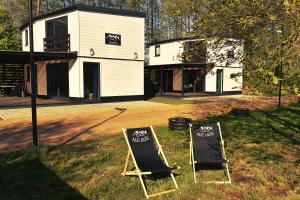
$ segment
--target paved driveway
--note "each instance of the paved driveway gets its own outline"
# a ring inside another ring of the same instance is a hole
[[[40,144],[55,145],[64,144],[81,140],[94,139],[98,139],[115,134],[121,134],[121,127],[131,127],[148,126],[149,124],[158,125],[166,125],[170,116],[186,116],[194,119],[205,118],[209,116],[224,114],[230,111],[231,107],[243,106],[253,109],[270,107],[277,104],[277,98],[219,98],[206,97],[207,99],[201,98],[202,103],[196,104],[190,104],[174,105],[144,101],[132,102],[76,105],[44,107],[38,108],[38,131]],[[0,120],[0,153],[24,148],[32,143],[31,127],[31,110],[28,108],[20,108],[18,109],[4,109],[0,110],[0,116],[6,120]],[[297,97],[284,97],[283,103],[295,102]]]

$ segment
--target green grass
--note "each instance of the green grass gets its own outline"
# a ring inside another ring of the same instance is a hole
[[[173,105],[188,104],[195,104],[208,102],[203,100],[185,99],[179,98],[173,97],[175,98],[161,97],[154,97],[146,101],[161,103],[169,104]]]
[[[169,163],[180,165],[181,169],[175,171],[177,181],[180,188],[178,192],[162,196],[154,199],[242,199],[246,200],[261,199],[300,199],[300,104],[293,104],[278,110],[273,109],[252,111],[249,117],[238,117],[230,115],[220,116],[208,119],[207,121],[220,121],[225,141],[225,147],[227,156],[230,161],[230,169],[233,182],[233,186],[223,185],[215,185],[193,184],[192,170],[189,164],[189,132],[171,132],[165,127],[155,127],[156,131]],[[138,178],[134,177],[124,177],[120,175],[122,171],[127,151],[124,138],[120,136],[94,141],[83,142],[54,148],[50,147],[44,147],[36,151],[30,148],[25,151],[4,154],[0,156],[0,199],[53,199],[57,200],[62,199],[145,199]],[[146,183],[150,192],[171,188],[172,184],[169,178],[147,177]],[[203,180],[225,178],[223,171],[203,170],[197,172],[199,179]]]

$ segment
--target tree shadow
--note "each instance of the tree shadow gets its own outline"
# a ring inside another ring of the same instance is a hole
[[[114,108],[120,112],[116,114],[96,124],[76,134],[70,138],[66,140],[60,144],[55,147],[61,146],[67,144],[72,141],[79,137],[80,136],[86,133],[92,129],[93,129],[107,122],[112,119],[117,117],[126,111],[126,109],[116,108]],[[54,146],[53,148],[55,148]]]
[[[21,160],[7,160],[0,165],[0,195],[1,193],[0,199],[8,199],[13,200],[22,199],[27,200],[44,199],[46,200],[51,199],[55,200],[60,199],[70,199],[83,200],[87,199],[80,192],[73,188],[69,185],[51,170],[38,159],[28,160],[19,159]]]

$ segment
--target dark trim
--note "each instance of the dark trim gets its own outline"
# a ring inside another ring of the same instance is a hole
[[[101,102],[116,102],[131,101],[140,101],[144,100],[144,95],[135,95],[131,96],[117,96],[105,97],[101,97]]]
[[[116,60],[120,60],[131,61],[135,61],[144,62],[144,60],[130,59],[115,58],[101,57],[87,56],[77,56],[80,58],[88,58],[101,59]]]
[[[146,14],[143,12],[134,11],[130,10],[122,9],[108,8],[91,6],[79,4],[75,5],[63,8],[49,13],[34,17],[33,22],[49,17],[52,17],[66,13],[68,13],[74,11],[81,11],[98,13],[102,13],[114,15],[129,16],[134,17],[145,18]],[[25,22],[20,28],[21,31],[25,29],[28,26],[28,22]]]
[[[218,92],[204,92],[207,94],[215,96],[231,95],[235,95],[242,94],[242,91],[223,91],[223,93],[221,94],[216,93]]]
[[[181,38],[177,38],[169,39],[158,41],[152,42],[147,44],[147,46],[151,46],[156,45],[167,43],[181,41],[187,40],[200,39],[199,37],[185,37]]]
[[[179,63],[177,64],[171,64],[155,65],[147,65],[146,64],[145,69],[159,69],[164,68],[162,69],[175,68],[180,68],[184,67],[185,69],[188,68],[205,68],[211,64],[205,63]]]
[[[0,63],[3,64],[29,64],[30,62],[30,52],[22,51],[0,51]],[[34,55],[35,61],[55,60],[63,60],[76,59],[77,57],[77,52],[64,53],[52,52],[34,52]]]

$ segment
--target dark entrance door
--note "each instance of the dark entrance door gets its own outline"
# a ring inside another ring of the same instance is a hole
[[[83,63],[84,79],[84,96],[85,100],[93,101],[97,101],[99,98],[99,93],[100,89],[99,88],[100,84],[99,79],[100,72],[99,67],[99,63],[85,62]]]
[[[205,76],[202,72],[201,70],[185,70],[184,73],[184,78],[185,92],[194,92],[192,93],[200,92],[204,92],[205,84]]]
[[[218,94],[222,94],[223,92],[223,70],[219,69],[217,71],[217,75],[216,73],[217,77],[216,90]]]
[[[164,70],[163,73],[163,88],[164,92],[172,92],[173,88],[173,70]]]
[[[47,64],[47,95],[50,97],[68,97],[69,95],[69,90],[68,63],[60,63],[56,64]]]

